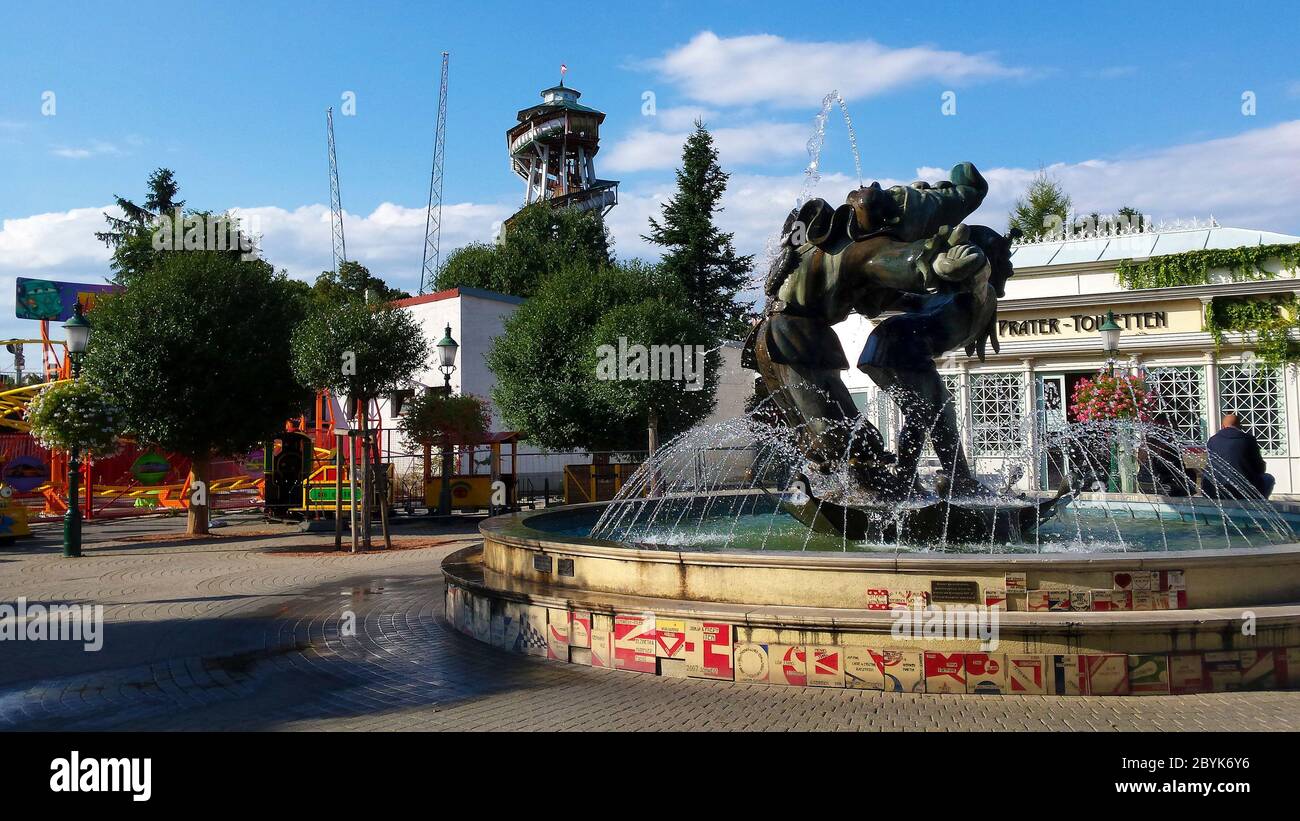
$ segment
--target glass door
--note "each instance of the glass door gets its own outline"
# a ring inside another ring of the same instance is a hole
[[[1037,441],[1039,446],[1038,471],[1040,490],[1054,491],[1069,472],[1069,451],[1051,442],[1055,434],[1067,425],[1065,389],[1065,378],[1064,374],[1052,375],[1040,375],[1036,381],[1036,405]]]

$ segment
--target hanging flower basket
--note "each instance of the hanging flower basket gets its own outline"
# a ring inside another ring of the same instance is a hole
[[[80,448],[83,456],[106,457],[117,453],[122,446],[119,437],[123,423],[122,411],[97,387],[84,379],[47,386],[27,405],[26,414],[32,436],[40,445],[50,450],[69,451],[76,447]]]
[[[1071,401],[1071,412],[1079,422],[1092,422],[1112,420],[1149,421],[1154,411],[1156,399],[1154,392],[1148,390],[1144,376],[1124,374],[1109,375],[1102,373],[1091,379],[1082,379],[1075,386]]]

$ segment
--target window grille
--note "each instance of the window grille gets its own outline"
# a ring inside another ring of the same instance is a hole
[[[987,374],[972,374],[969,379],[970,403],[969,409],[975,455],[992,456],[1010,455],[1021,451],[1024,444],[1021,431],[1024,405],[1023,390],[1023,375],[1019,373],[991,373]]]
[[[1282,393],[1283,381],[1279,369],[1252,363],[1219,366],[1220,408],[1223,414],[1236,413],[1241,419],[1241,426],[1255,437],[1265,455],[1286,455],[1287,449],[1285,406]]]
[[[1204,378],[1204,368],[1197,366],[1172,366],[1168,367],[1154,367],[1146,369],[1147,389],[1156,395],[1155,408],[1158,419],[1169,426],[1179,436],[1197,442],[1204,442],[1206,430],[1205,422],[1206,410]]]

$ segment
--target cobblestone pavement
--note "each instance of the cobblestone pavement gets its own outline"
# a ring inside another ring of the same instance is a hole
[[[0,728],[70,730],[226,729],[439,730],[915,729],[920,730],[1170,729],[1249,730],[1300,729],[1300,691],[1135,698],[1076,698],[922,695],[754,685],[660,678],[565,665],[499,652],[452,631],[442,620],[443,582],[438,567],[444,555],[476,539],[470,525],[441,533],[435,546],[356,555],[289,553],[327,548],[331,537],[257,524],[224,529],[221,538],[200,543],[165,537],[175,519],[93,525],[84,559],[62,559],[50,528],[35,542],[0,550],[0,602],[79,602],[105,605],[104,649],[93,654],[70,642],[6,642],[0,645]],[[128,542],[121,537],[144,527],[162,541]],[[355,616],[355,636],[344,629]]]

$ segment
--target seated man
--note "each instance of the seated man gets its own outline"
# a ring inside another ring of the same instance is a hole
[[[1266,472],[1266,467],[1259,444],[1253,436],[1241,428],[1239,416],[1230,412],[1223,417],[1221,430],[1210,438],[1207,444],[1209,455],[1204,485],[1206,495],[1222,498],[1243,498],[1245,494],[1240,486],[1243,480],[1255,489],[1265,498],[1271,496],[1275,483],[1275,478]]]

